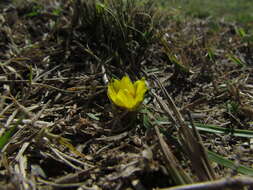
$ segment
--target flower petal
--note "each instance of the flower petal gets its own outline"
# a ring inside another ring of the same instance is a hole
[[[137,81],[134,83],[134,87],[136,92],[136,98],[141,98],[143,99],[145,94],[148,89],[146,85],[145,80],[143,77],[142,79]]]
[[[109,83],[108,88],[108,97],[109,97],[111,101],[115,102],[117,94],[115,91],[115,89],[113,83]]]
[[[132,96],[135,96],[135,90],[134,86],[132,82],[128,76],[125,76],[121,79],[120,84],[120,88],[123,89],[127,89]]]
[[[133,108],[134,104],[134,100],[132,96],[131,97],[128,91],[129,90],[124,89],[120,89],[117,95],[117,97],[115,103],[115,104],[119,106],[127,109],[130,110]]]
[[[121,89],[121,84],[120,80],[114,79],[113,80],[111,83],[111,84],[113,87],[116,93],[118,93],[119,89]]]

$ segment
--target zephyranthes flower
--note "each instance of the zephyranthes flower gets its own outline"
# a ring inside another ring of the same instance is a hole
[[[109,83],[108,88],[108,96],[112,102],[116,105],[129,111],[133,111],[137,109],[140,105],[143,102],[145,93],[148,89],[146,85],[145,80],[144,78],[133,83],[132,82],[128,76],[124,76],[121,80],[113,79],[113,81]]]

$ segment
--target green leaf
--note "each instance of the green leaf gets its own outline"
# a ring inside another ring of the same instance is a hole
[[[100,119],[98,116],[102,115],[99,113],[95,114],[91,113],[86,113],[88,117],[90,117],[92,119],[99,121]]]
[[[143,114],[143,124],[146,129],[150,129],[152,126],[151,121],[150,123],[149,117],[145,114]]]
[[[210,60],[210,61],[215,62],[215,56],[213,50],[210,48],[207,49],[208,57]]]
[[[248,138],[253,138],[253,131],[247,130],[236,129],[226,128],[221,127],[214,125],[209,125],[197,123],[195,123],[195,125],[198,130],[213,133],[226,134],[230,134],[232,136]],[[190,128],[192,127],[190,126],[189,126]]]
[[[236,28],[236,33],[242,38],[246,36],[246,33],[244,29],[242,28]]]
[[[208,151],[208,156],[210,160],[215,162],[225,167],[233,169],[242,174],[248,175],[249,176],[253,176],[253,169],[242,165],[238,165],[234,163],[234,162],[223,157],[211,151]]]
[[[185,73],[191,73],[190,67],[189,69],[186,65],[185,66],[182,62],[175,54],[172,54],[170,49],[167,44],[165,40],[161,39],[161,42],[164,48],[164,51],[167,56],[167,59],[173,64],[181,71]]]
[[[12,127],[5,132],[0,138],[0,150],[2,150],[4,146],[8,143],[11,138],[16,131],[16,127],[17,128],[15,125],[14,127]]]
[[[56,9],[52,11],[52,14],[56,16],[59,16],[62,12],[62,10],[60,9]]]
[[[240,58],[235,56],[236,55],[229,54],[227,55],[230,60],[241,67],[244,67],[245,65],[245,64]]]
[[[171,63],[172,63],[181,71],[186,73],[190,73],[190,69],[186,66],[178,59],[176,55],[172,55],[168,56],[169,59]]]
[[[101,13],[105,10],[106,6],[105,4],[98,2],[95,4],[97,12],[100,13]]]

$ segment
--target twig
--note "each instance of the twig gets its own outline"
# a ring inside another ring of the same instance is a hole
[[[188,110],[187,112],[188,116],[189,117],[193,132],[194,135],[198,142],[200,150],[201,148],[202,158],[203,158],[205,163],[208,163],[203,166],[207,167],[206,169],[206,173],[207,171],[209,176],[213,176],[214,178],[215,174],[215,173],[208,158],[208,155],[206,151],[205,152],[205,147],[204,147],[202,139],[196,128],[192,119],[191,114]]]
[[[43,180],[42,178],[38,178],[38,181],[44,184],[50,185],[56,187],[68,188],[73,187],[79,187],[85,184],[87,182],[75,183],[63,184],[59,184],[51,181]]]
[[[168,168],[172,175],[171,175],[174,181],[178,184],[183,184],[192,183],[192,181],[190,177],[184,172],[183,168],[179,165],[178,161],[174,155],[173,154],[161,135],[157,126],[155,126],[155,130],[158,137],[161,148],[164,155],[166,159]]]
[[[202,181],[215,179],[215,175],[212,169],[210,169],[211,167],[210,163],[206,157],[204,156],[206,155],[204,147],[199,140],[196,134],[197,133],[196,129],[195,131],[191,130],[185,122],[181,114],[167,91],[156,76],[154,75],[153,75],[155,80],[159,86],[162,90],[164,94],[167,99],[169,108],[168,109],[165,102],[164,102],[156,96],[158,102],[162,102],[162,107],[167,114],[170,118],[173,118],[173,122],[178,127],[180,142],[181,143],[185,153],[187,154],[189,159],[191,160],[192,166],[196,173],[199,179]],[[173,116],[172,114],[173,111]]]
[[[57,148],[50,147],[51,149],[63,162],[64,163],[73,168],[80,171],[84,169],[80,168],[77,166],[73,164],[62,156],[59,150],[55,149]],[[63,152],[62,154],[64,154]]]
[[[224,178],[219,180],[206,182],[198,183],[187,185],[178,186],[167,188],[161,188],[155,190],[213,190],[229,188],[233,188],[240,189],[245,186],[248,186],[253,187],[253,178],[245,176],[235,176],[237,177],[229,178]]]

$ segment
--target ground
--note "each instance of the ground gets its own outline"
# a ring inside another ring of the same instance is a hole
[[[1,153],[0,166],[0,190],[25,189],[57,189],[100,190],[122,189],[145,190],[158,189],[163,190],[194,189],[204,188],[209,189],[249,189],[253,184],[252,154],[253,120],[253,40],[251,15],[249,6],[239,15],[232,14],[229,10],[235,7],[240,10],[251,2],[245,0],[245,4],[237,7],[232,3],[227,6],[223,4],[225,16],[221,18],[222,11],[214,11],[218,4],[215,0],[208,10],[193,6],[197,1],[179,4],[170,0],[171,6],[166,2],[154,5],[149,2],[121,1],[108,0],[104,1],[34,0],[24,1],[3,1],[0,5],[0,146]],[[129,111],[118,107],[108,98],[107,87],[109,83],[126,75],[134,81],[144,78],[149,88],[139,109]]]

